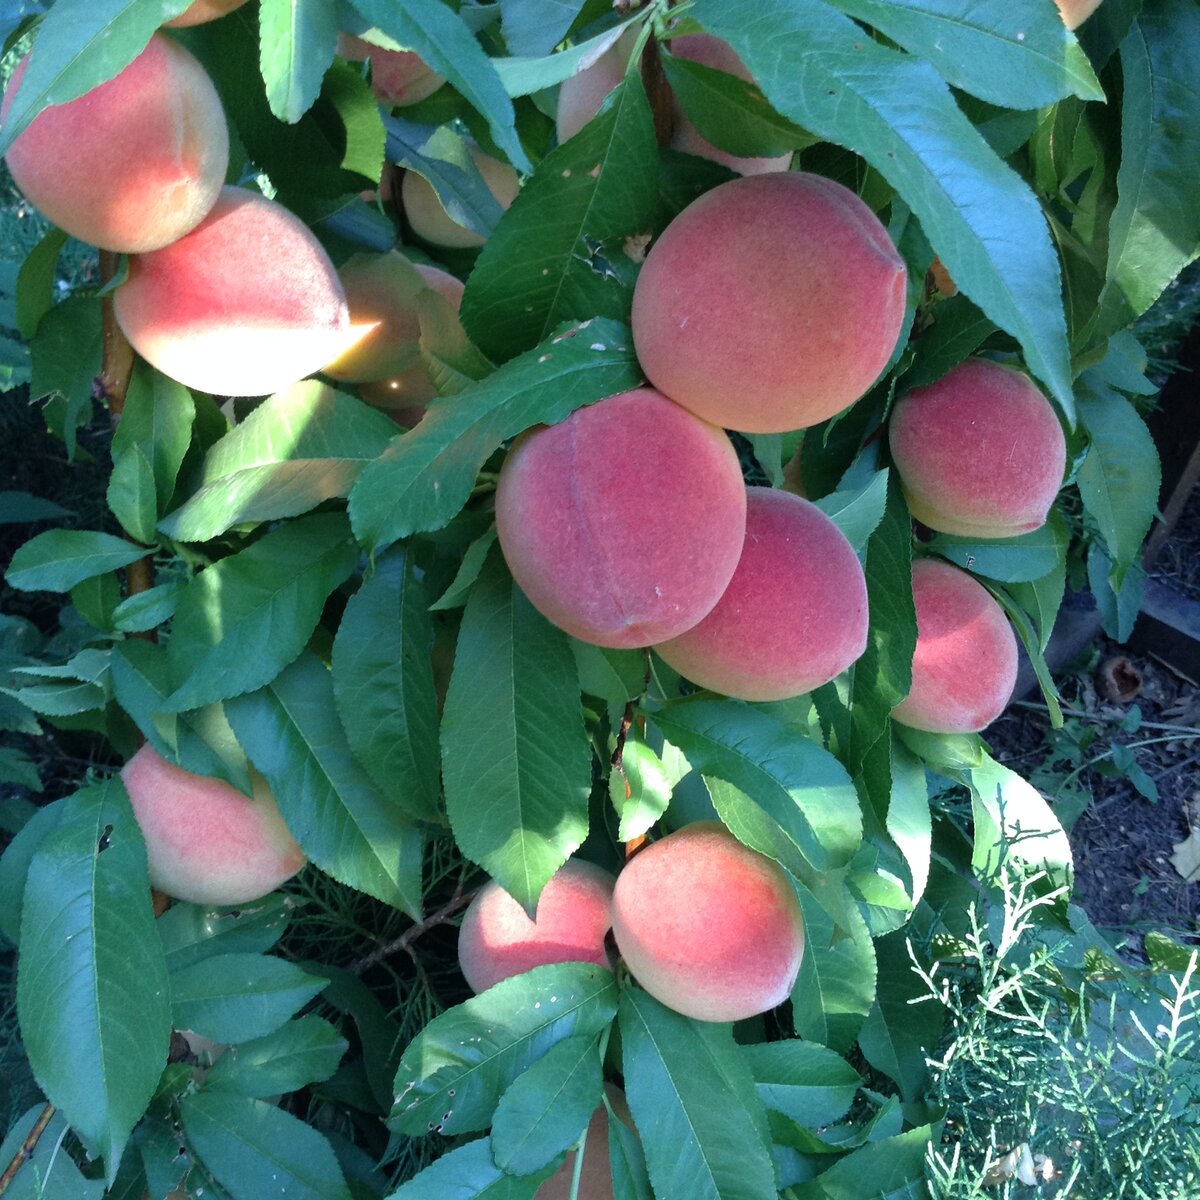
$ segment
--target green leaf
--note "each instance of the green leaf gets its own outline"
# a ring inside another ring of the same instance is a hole
[[[618,839],[624,843],[644,835],[662,816],[671,800],[672,784],[662,761],[648,745],[630,736],[624,743],[619,771],[615,765],[609,774],[609,795],[620,820]]]
[[[308,857],[331,876],[420,919],[423,836],[413,823],[407,806],[395,797],[398,780],[386,789],[378,786],[355,760],[335,708],[333,682],[325,665],[312,652],[304,652],[265,688],[227,703],[228,720],[257,769],[267,778],[286,823]]]
[[[492,62],[508,94],[513,98],[532,94],[556,86],[596,62],[603,54],[617,43],[623,30],[641,19],[643,14],[636,14],[621,25],[613,26],[594,36],[551,54],[536,58],[524,57],[493,58]]]
[[[934,321],[912,344],[915,355],[912,363],[902,376],[901,385],[905,390],[932,384],[976,351],[997,328],[965,295],[958,294],[928,309]]]
[[[833,492],[816,501],[817,506],[833,520],[858,554],[864,552],[871,536],[882,521],[886,506],[890,473],[886,468],[875,472],[867,483],[859,488]]]
[[[183,1097],[179,1106],[186,1139],[201,1161],[233,1200],[351,1200],[351,1195],[330,1144],[315,1129],[269,1103],[221,1090],[202,1091]]]
[[[32,339],[43,316],[53,308],[58,260],[69,236],[62,230],[52,226],[26,257],[18,274],[15,303],[17,328],[26,341]]]
[[[508,362],[491,376],[456,395],[433,402],[418,427],[397,439],[381,457],[364,469],[350,496],[350,513],[357,537],[374,552],[411,533],[440,529],[466,504],[482,464],[503,442],[535,424],[560,422],[578,407],[637,386],[642,380],[632,355],[629,328],[601,317],[564,331],[541,346]]]
[[[61,1112],[53,1115],[30,1153],[24,1152],[24,1144],[44,1110],[44,1104],[38,1103],[23,1114],[8,1131],[0,1146],[0,1160],[7,1165],[15,1161],[20,1162],[20,1168],[5,1192],[6,1200],[101,1200],[106,1194],[104,1181],[96,1179],[86,1180],[69,1154],[61,1152],[61,1143],[70,1131]]]
[[[181,902],[174,903],[156,922],[169,971],[176,972],[214,955],[234,952],[260,954],[273,947],[282,935],[290,918],[294,902],[280,893],[273,893],[259,900],[228,909],[217,909]]]
[[[43,792],[43,786],[37,764],[25,753],[15,747],[0,745],[0,783],[15,784],[19,787],[35,792]]]
[[[20,524],[71,516],[71,512],[54,502],[22,491],[0,491],[0,524]]]
[[[67,801],[65,797],[37,809],[9,842],[0,858],[0,932],[15,946],[19,945],[19,934],[24,894],[30,863],[47,835],[57,827]]]
[[[386,0],[352,0],[353,6],[363,18],[394,40],[400,46],[416,52],[420,58],[449,81],[487,121],[492,138],[518,170],[529,172],[531,165],[516,133],[514,109],[492,63],[459,15],[439,0],[407,0],[403,8]]]
[[[473,341],[493,359],[504,360],[543,341],[562,321],[600,316],[620,320],[628,319],[636,270],[625,249],[631,238],[652,233],[659,224],[660,208],[657,184],[657,151],[652,114],[638,74],[628,76],[601,115],[543,160],[497,225],[472,270],[462,302],[462,320]]]
[[[127,639],[113,645],[111,667],[113,690],[118,702],[159,754],[169,761],[192,773],[221,779],[250,796],[252,789],[246,757],[229,726],[222,705],[216,704],[183,713],[164,711],[173,688],[172,675],[165,648],[141,639]]]
[[[337,712],[355,757],[378,787],[390,795],[414,818],[441,823],[437,707],[430,649],[433,634],[425,589],[407,549],[398,547],[377,559],[374,573],[348,603],[332,648],[333,692]]]
[[[239,951],[211,955],[173,971],[170,980],[172,1019],[176,1028],[190,1030],[219,1042],[243,1043],[275,1031],[325,987],[326,979],[307,973],[299,967],[280,958]]]
[[[217,1060],[205,1079],[205,1087],[252,1097],[268,1097],[292,1092],[311,1083],[326,1080],[334,1074],[349,1045],[335,1027],[321,1018],[311,1014],[289,1022],[273,1033],[235,1046]]]
[[[173,616],[184,587],[183,582],[172,582],[158,585],[127,597],[119,603],[113,611],[114,628],[118,631],[128,633],[149,631],[166,622]]]
[[[767,712],[734,700],[700,700],[680,703],[652,714],[652,721],[698,772],[730,782],[759,807],[779,828],[816,871],[831,870],[850,862],[862,837],[861,813],[853,785],[843,766],[831,754]]]
[[[932,63],[947,82],[998,106],[1014,109],[1036,109],[1072,94],[1088,100],[1105,100],[1105,95],[1085,54],[1065,26],[1059,12],[1044,5],[1021,10],[1019,19],[1005,0],[833,0],[839,10],[878,29],[902,47]]]
[[[336,9],[324,0],[262,0],[259,12],[260,38],[260,67],[272,112],[281,120],[294,124],[312,106],[320,92],[323,78],[334,59],[337,46],[338,25]]]
[[[1141,608],[1144,574],[1140,567],[1128,570],[1120,589],[1113,589],[1112,582],[1115,567],[1101,543],[1094,542],[1089,545],[1087,553],[1087,570],[1088,584],[1096,601],[1105,633],[1115,641],[1124,643],[1131,637],[1138,614]]]
[[[159,524],[165,534],[182,541],[203,541],[217,536],[238,524],[257,523],[306,513],[325,500],[347,496],[363,465],[378,456],[397,434],[396,425],[384,414],[343,393],[315,381],[305,381],[267,399],[207,452],[200,486],[184,504]]]
[[[429,611],[444,611],[464,606],[475,583],[497,538],[497,528],[492,523],[483,534],[473,540],[467,548],[454,579],[442,596],[428,606]]]
[[[891,742],[890,759],[891,784],[886,819],[887,832],[903,855],[911,874],[912,890],[909,898],[914,906],[921,899],[928,881],[932,846],[932,819],[924,764],[894,738]]]
[[[600,1100],[603,1088],[603,1077],[597,1036],[578,1036],[557,1043],[511,1084],[501,1098],[494,1115],[491,1137],[492,1153],[496,1164],[511,1175],[527,1175],[551,1164],[578,1140]]]
[[[448,1151],[390,1195],[387,1200],[532,1200],[542,1183],[551,1173],[548,1169],[524,1178],[515,1178],[506,1174],[494,1164],[488,1138],[481,1138]]]
[[[1146,310],[1195,255],[1200,241],[1200,210],[1195,203],[1195,181],[1200,170],[1200,11],[1188,0],[1160,0],[1144,7],[1120,47],[1122,86],[1121,131],[1122,158],[1117,177],[1118,201],[1109,226],[1107,280],[1090,336],[1097,342]]]
[[[447,811],[459,848],[467,858],[482,865],[531,915],[543,886],[584,839],[588,826],[588,798],[591,786],[591,753],[582,715],[577,674],[567,637],[537,612],[512,581],[496,553],[478,581],[465,610],[443,716],[441,734],[442,767]]]
[[[14,140],[43,108],[75,99],[121,72],[145,47],[155,30],[187,7],[189,0],[58,0],[38,26],[36,42],[37,56],[31,59],[17,94],[11,101],[0,137],[0,154],[5,154]]]
[[[874,1002],[876,994],[876,961],[874,947],[865,923],[855,908],[847,909],[850,920],[849,936],[839,936],[834,922],[813,894],[802,888],[797,891],[805,919],[806,944],[799,975],[792,994],[793,1018],[796,1031],[800,1036],[823,1044],[843,1054],[850,1048]]]
[[[503,981],[432,1020],[406,1048],[395,1079],[395,1102],[387,1122],[392,1131],[418,1137],[436,1129],[451,1136],[487,1128],[502,1094],[526,1070],[554,1045],[570,1037],[597,1037],[617,1014],[617,990],[611,972],[590,964],[563,963],[544,966]]]
[[[785,1115],[799,1124],[813,1129],[833,1123],[848,1111],[862,1082],[858,1073],[835,1052],[814,1042],[791,1040],[741,1046],[739,1052],[749,1065],[759,1097],[765,1107]]]
[[[1070,368],[1058,262],[1042,212],[1032,191],[995,154],[963,114],[933,66],[866,38],[860,27],[820,0],[697,0],[690,13],[706,30],[729,41],[777,111],[820,136],[861,154],[899,193],[915,212],[939,256],[960,287],[995,323],[1018,339],[1033,372],[1046,383],[1068,417],[1073,415]]]
[[[578,670],[581,690],[588,695],[595,696],[611,704],[624,705],[627,701],[635,699],[647,688],[648,660],[647,650],[619,650],[594,646],[571,638],[570,642]]]
[[[642,1136],[651,1183],[657,1196],[685,1196],[692,1200],[773,1200],[777,1197],[765,1118],[749,1067],[737,1049],[730,1025],[695,1021],[674,1012],[634,986],[622,991],[620,1009],[623,1071],[629,1105]]]
[[[32,363],[30,394],[33,399],[52,398],[47,414],[47,424],[64,438],[70,460],[75,456],[77,431],[90,420],[93,407],[92,385],[102,366],[102,338],[101,305],[95,298],[74,295],[56,306],[44,315],[30,344]]]
[[[501,26],[505,43],[512,54],[524,56],[537,56],[549,54],[564,37],[584,5],[583,0],[500,0]]]
[[[898,1084],[904,1100],[911,1102],[921,1098],[929,1075],[927,1059],[935,1054],[945,1011],[939,1001],[930,996],[928,987],[916,972],[908,950],[906,929],[877,939],[875,946],[878,974],[878,990],[875,1003],[858,1035],[859,1046],[870,1064]]]
[[[17,1005],[22,1040],[36,1080],[90,1150],[104,1158],[107,1180],[113,1181],[127,1138],[149,1103],[167,1059],[171,1026],[167,972],[154,924],[144,844],[129,802],[118,779],[77,791],[63,806],[56,826],[45,834],[29,865],[21,923],[21,958],[17,984]]]
[[[271,531],[243,551],[210,566],[191,579],[179,604],[167,650],[175,679],[183,681],[163,707],[178,712],[240,695],[266,684],[299,655],[315,629],[327,597],[354,569],[358,556],[342,513],[312,515]]]
[[[974,845],[972,865],[978,877],[986,883],[991,883],[1009,859],[1046,872],[1053,887],[1068,884],[1074,871],[1070,844],[1057,817],[1043,796],[1029,782],[985,754],[981,765],[970,770],[968,780],[973,793]]]
[[[1066,560],[1064,555],[1055,568],[1037,580],[1008,584],[1007,590],[1013,599],[1031,618],[1036,631],[1038,650],[1044,654],[1048,644],[1065,594],[1066,576]]]
[[[189,390],[139,361],[134,368],[120,421],[113,439],[113,467],[107,493],[108,505],[130,537],[144,543],[153,543],[157,521],[171,499],[177,477],[190,443],[196,407]]]
[[[1028,582],[1038,579],[1056,569],[1065,559],[1068,537],[1065,520],[1058,508],[1052,508],[1046,523],[1037,530],[1010,538],[982,539],[939,533],[927,543],[927,548],[955,564],[976,574],[1003,582]]]
[[[775,112],[754,83],[722,70],[663,52],[660,48],[660,60],[671,89],[688,118],[703,138],[728,153],[754,157],[780,156],[813,145],[818,139]]]
[[[895,1136],[872,1142],[851,1152],[814,1180],[792,1189],[793,1200],[856,1200],[869,1195],[872,1200],[924,1200],[928,1193],[925,1184],[926,1153],[936,1130],[926,1125]]]
[[[1079,392],[1080,415],[1089,435],[1090,446],[1078,472],[1077,481],[1085,510],[1102,537],[1113,566],[1110,578],[1114,591],[1120,590],[1127,572],[1140,557],[1142,545],[1155,518],[1161,484],[1161,468],[1158,453],[1147,426],[1132,404],[1118,393],[1097,381],[1090,370],[1081,378]]]
[[[11,587],[25,591],[47,591],[66,592],[83,581],[126,566],[145,556],[146,550],[114,535],[93,531],[56,529],[44,532],[18,548],[4,577]]]

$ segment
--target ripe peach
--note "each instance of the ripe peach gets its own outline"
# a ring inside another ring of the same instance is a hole
[[[718,821],[701,821],[686,826],[641,850],[621,870],[613,893],[613,929],[619,951],[639,984],[659,1001],[685,1015],[707,1021],[735,1021],[767,1011],[787,999],[797,978],[804,949],[803,916],[787,875],[775,862],[738,842]]]
[[[807,173],[783,172],[735,180],[708,191],[679,214],[652,246],[636,284],[632,310],[633,337],[640,363],[654,386],[702,418],[725,427],[752,433],[780,432],[810,426],[843,410],[868,390],[886,364],[897,341],[906,308],[906,269],[882,224],[857,196],[833,180]]]
[[[1003,712],[1015,686],[1018,662],[1015,636],[1001,608],[984,587],[967,573],[940,560],[928,558],[913,562],[912,579],[918,629],[910,694],[893,710],[892,717],[903,725],[935,733],[967,733],[981,731]]]
[[[468,248],[482,246],[486,239],[479,233],[455,221],[446,211],[430,183],[415,171],[405,171],[401,184],[401,197],[405,214],[412,229],[419,237],[434,245],[453,248]],[[484,154],[478,148],[471,148],[471,155],[492,195],[504,210],[509,207],[519,191],[519,179],[515,170],[508,164]]]
[[[375,96],[389,106],[405,106],[414,104],[430,96],[445,83],[445,78],[436,72],[414,52],[388,50],[346,33],[340,33],[338,40],[337,54],[350,61],[361,62],[369,59],[371,66],[371,85]]]
[[[675,101],[672,146],[679,150],[706,158],[727,167],[744,176],[789,170],[791,153],[770,157],[756,157],[738,156],[719,149],[703,138],[686,115],[679,103]],[[732,47],[722,39],[706,34],[675,36],[669,43],[670,52],[677,57],[725,72],[747,81],[752,79],[750,73]]]
[[[289,831],[264,780],[257,776],[252,800],[220,780],[196,775],[167,762],[147,743],[126,764],[121,773],[147,847],[151,885],[177,899],[205,905],[239,904],[255,900],[276,888],[304,866],[306,858]]]
[[[637,37],[636,29],[625,33],[590,66],[565,80],[560,87],[556,115],[557,140],[560,144],[572,137],[596,116],[604,100],[623,80],[630,55]]]
[[[154,250],[177,240],[198,225],[216,202],[228,164],[228,127],[214,84],[194,56],[169,38],[155,33],[142,53],[114,78],[75,100],[43,110],[11,144],[5,159],[14,181],[31,203],[68,234],[108,250],[133,253]],[[28,56],[17,66],[0,110],[0,122],[5,118],[28,61]]]
[[[167,247],[131,259],[128,280],[113,293],[116,318],[135,350],[163,373],[192,388],[221,395],[254,396],[277,392],[320,369],[365,333],[364,329],[351,330],[344,292],[331,261],[306,224],[281,205],[247,189],[225,188],[209,215],[195,230]]]
[[[653,389],[637,388],[578,410],[563,422],[525,434],[514,445],[500,473],[496,495],[496,519],[500,544],[513,576],[532,603],[552,622],[581,640],[614,648],[642,647],[675,636],[698,622],[715,604],[734,573],[745,532],[745,491],[735,451],[724,432],[692,416]]]
[[[588,962],[607,967],[611,966],[604,940],[611,925],[610,906],[614,879],[608,872],[582,860],[570,859],[547,883],[539,898],[535,922],[529,918],[519,903],[493,880],[482,886],[467,909],[460,928],[458,954],[462,972],[473,992],[481,992],[504,979],[546,964],[565,962]]]
[[[194,2],[178,16],[164,23],[164,27],[173,28],[193,26],[215,20],[242,6],[247,0],[194,0]]]
[[[912,515],[930,528],[946,533],[984,537],[1011,537],[1041,527],[1062,483],[1066,460],[1065,438],[1052,406],[1025,374],[991,361],[968,358],[931,385],[907,392],[895,406],[889,432],[891,450]]]
[[[387,393],[396,397],[392,407],[425,403],[437,394],[419,357],[420,327],[416,300],[425,286],[441,294],[457,311],[464,289],[463,283],[443,270],[423,264],[411,264],[395,251],[384,254],[355,253],[337,272],[345,289],[352,327],[367,327],[370,332],[323,369],[334,380],[354,382],[386,381],[390,385]]]
[[[1069,30],[1074,30],[1084,23],[1100,5],[1101,0],[1054,0],[1057,6],[1064,23]]]
[[[577,1196],[579,1200],[613,1200],[608,1118],[605,1106],[600,1104],[589,1121]],[[563,1166],[540,1185],[532,1200],[570,1200],[576,1151],[572,1150],[567,1153]],[[605,1090],[617,1118],[632,1130],[633,1120],[623,1092],[612,1084],[606,1083]]]
[[[745,544],[731,581],[711,612],[692,628],[654,648],[667,663],[696,684],[745,700],[777,700],[801,694],[830,681],[864,653],[867,635],[867,595],[864,571],[851,545],[832,520],[814,504],[788,491],[756,486],[748,489]]]

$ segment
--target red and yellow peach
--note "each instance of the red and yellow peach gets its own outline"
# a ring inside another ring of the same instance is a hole
[[[734,448],[723,431],[696,418],[651,388],[638,388],[578,410],[560,424],[529,432],[515,443],[501,471],[496,494],[496,521],[501,547],[512,574],[530,601],[552,622],[581,640],[614,648],[642,647],[676,636],[700,621],[718,600],[734,572],[744,539],[746,515],[745,489]]]
[[[482,246],[486,240],[483,235],[453,219],[444,207],[431,184],[417,172],[408,169],[404,174],[401,184],[401,198],[405,215],[413,232],[424,241],[437,246],[460,249]],[[485,154],[477,148],[471,148],[470,153],[489,191],[503,210],[511,205],[519,190],[519,178],[513,166]]]
[[[613,929],[618,949],[639,984],[663,1004],[689,1017],[716,1022],[736,1021],[764,1012],[787,1000],[798,975],[804,948],[803,918],[795,892],[786,874],[774,861],[742,845],[719,822],[703,821],[688,825],[639,851],[621,870],[613,894]]]
[[[430,96],[445,83],[445,78],[436,72],[414,52],[385,49],[346,33],[340,33],[336,50],[341,57],[354,62],[370,61],[372,90],[378,99],[389,106],[405,106],[414,104]]]

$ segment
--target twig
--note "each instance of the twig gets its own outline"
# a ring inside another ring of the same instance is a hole
[[[122,414],[134,360],[134,351],[116,320],[112,294],[105,296],[102,302],[103,355],[101,371],[95,384],[101,397],[108,400],[112,422],[115,428]],[[102,287],[115,276],[120,256],[114,252],[101,250],[100,255],[100,279]]]
[[[1160,730],[1177,734],[1180,739],[1190,736],[1200,736],[1200,728],[1163,723],[1141,721],[1137,724],[1139,729]],[[1112,724],[1119,723],[1124,717],[1116,715],[1109,716],[1065,707],[1061,710],[1063,715]],[[1013,701],[1010,707],[1017,707],[1048,714],[1048,708],[1042,704],[1026,701]]]
[[[14,1157],[0,1176],[0,1197],[4,1194],[24,1163],[32,1158],[40,1139],[49,1125],[56,1112],[55,1105],[47,1103]]]
[[[447,923],[454,914],[470,903],[478,889],[464,891],[460,883],[449,901],[423,921],[410,927],[401,935],[351,964],[348,969],[354,974],[358,975],[396,953],[403,951],[411,953],[410,947],[418,938],[431,929]]]

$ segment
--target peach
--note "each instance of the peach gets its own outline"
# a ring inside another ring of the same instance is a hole
[[[445,78],[436,72],[414,52],[388,50],[346,33],[340,33],[338,39],[337,53],[342,57],[353,62],[370,61],[372,90],[378,99],[391,106],[405,106],[414,104],[430,96],[445,83]]]
[[[131,258],[128,279],[113,293],[116,319],[135,350],[163,373],[189,387],[220,395],[255,396],[277,392],[322,368],[366,332],[351,329],[345,295],[332,263],[308,227],[285,207],[253,191],[226,187],[211,212],[195,230],[165,248]]]
[[[194,2],[178,16],[164,23],[164,27],[173,28],[188,27],[213,21],[242,6],[247,0],[194,0]]]
[[[229,137],[223,108],[213,83],[195,57],[171,39],[156,33],[141,53],[117,76],[75,100],[43,110],[11,144],[5,159],[16,185],[43,215],[71,235],[110,251],[137,253],[158,249],[180,238],[199,224],[217,200],[228,165]],[[0,121],[4,120],[28,63],[28,55],[17,66],[0,110]]]
[[[609,873],[583,860],[571,859],[550,879],[539,896],[535,920],[531,920],[518,902],[493,880],[483,886],[467,908],[459,931],[458,954],[462,973],[475,993],[484,991],[500,981],[542,965],[564,962],[586,962],[611,967],[604,940],[611,925],[610,906],[614,879]]]
[[[500,544],[512,574],[531,602],[552,622],[583,641],[614,648],[643,647],[676,635],[696,624],[715,604],[734,573],[745,533],[745,491],[734,447],[722,430],[699,420],[651,388],[637,388],[580,409],[559,424],[534,430],[516,441],[500,472],[496,496],[496,521]]]
[[[1016,639],[1000,605],[979,582],[963,571],[940,560],[926,558],[913,562],[912,577],[918,632],[912,671],[912,687],[907,697],[891,712],[894,719],[905,726],[936,733],[968,733],[982,730],[1004,712],[1016,683],[1018,661]]]
[[[754,157],[738,156],[719,149],[702,137],[676,100],[673,106],[674,126],[671,145],[676,149],[705,158],[725,166],[743,176],[789,170],[791,153],[770,157]],[[747,81],[753,80],[750,73],[732,47],[722,39],[705,33],[673,37],[668,45],[671,53],[677,57],[725,72]]]
[[[906,268],[882,224],[854,193],[832,180],[808,173],[783,172],[732,180],[705,193],[680,213],[652,246],[635,286],[632,310],[633,338],[640,362],[653,385],[701,418],[731,429],[753,433],[781,432],[811,426],[843,410],[865,393],[889,361],[903,322],[906,304]]]
[[[1066,463],[1065,437],[1051,404],[1024,373],[983,359],[967,359],[932,384],[907,392],[894,407],[889,434],[891,451],[912,516],[931,528],[946,533],[989,538],[1011,537],[1043,526],[1062,482]]]
[[[174,898],[204,905],[228,905],[253,901],[275,889],[304,866],[306,858],[289,831],[264,780],[255,775],[254,797],[250,799],[223,781],[194,774],[166,761],[147,743],[126,763],[121,775],[146,843],[151,885]]]
[[[419,351],[420,326],[416,299],[426,287],[438,292],[457,310],[464,290],[462,282],[439,268],[422,264],[411,264],[394,250],[385,254],[357,253],[345,262],[338,273],[346,294],[352,326],[370,329],[361,340],[323,369],[325,374],[338,381],[359,382],[388,381],[397,402],[405,405],[425,403],[437,394],[421,361]]]
[[[560,87],[556,115],[557,138],[560,144],[571,138],[597,115],[606,97],[622,82],[637,34],[636,29],[625,33],[592,64],[564,81]]]
[[[1054,0],[1067,29],[1074,30],[1084,23],[1100,5],[1101,0]]]
[[[482,246],[486,239],[474,230],[458,223],[448,214],[430,183],[415,171],[407,170],[401,182],[401,197],[404,211],[412,231],[428,243],[449,248],[469,248]],[[519,191],[519,179],[515,170],[508,164],[485,154],[472,146],[470,153],[490,192],[502,209],[509,207]]]
[[[613,1200],[614,1195],[611,1168],[608,1115],[606,1108],[602,1103],[595,1111],[589,1121],[577,1196],[577,1200]],[[570,1200],[576,1151],[570,1150],[562,1167],[540,1185],[532,1200]],[[632,1130],[633,1121],[622,1091],[612,1084],[606,1083],[605,1090],[617,1118]]]
[[[772,860],[738,842],[718,821],[700,821],[686,826],[639,851],[621,870],[613,894],[613,929],[619,951],[639,984],[659,1001],[686,1016],[709,1021],[737,1021],[766,1011],[787,1000],[798,975],[804,948],[803,919],[796,895],[785,872]]]
[[[695,683],[730,696],[748,700],[776,700],[795,696],[828,682],[854,662],[865,650],[868,620],[866,581],[860,561],[842,532],[816,505],[790,492],[754,486],[748,489],[745,544],[731,581],[711,612],[692,628],[654,648],[669,665]]]

